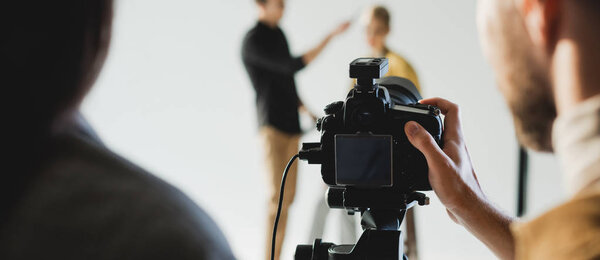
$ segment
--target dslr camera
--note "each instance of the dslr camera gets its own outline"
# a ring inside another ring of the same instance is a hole
[[[317,128],[321,133],[320,143],[304,143],[298,157],[312,164],[320,164],[322,178],[328,186],[327,201],[330,208],[346,209],[350,215],[360,211],[361,217],[361,225],[364,231],[357,243],[350,245],[337,245],[316,239],[313,245],[297,245],[295,260],[333,260],[376,259],[394,260],[407,259],[403,252],[403,242],[400,226],[407,209],[417,204],[422,205],[428,204],[428,198],[418,191],[432,190],[428,178],[428,166],[424,155],[409,143],[404,130],[405,123],[415,121],[425,128],[437,143],[442,147],[442,122],[439,108],[418,103],[421,97],[414,84],[407,79],[396,77],[388,77],[381,79],[388,71],[388,60],[383,58],[358,58],[350,64],[349,74],[357,83],[347,96],[346,100],[332,103],[325,107],[326,116],[318,120]]]
[[[408,195],[415,191],[432,190],[428,180],[428,167],[424,155],[409,143],[403,127],[408,121],[415,121],[425,128],[441,147],[442,125],[439,108],[418,103],[421,97],[414,84],[407,79],[396,77],[387,77],[377,81],[388,72],[388,60],[383,58],[358,58],[350,64],[349,74],[357,83],[347,96],[346,100],[332,103],[325,107],[326,116],[317,120],[317,128],[321,133],[321,143],[304,143],[299,157],[311,164],[321,164],[321,174],[324,181],[330,188],[328,199],[330,207],[351,209],[356,208],[371,208],[379,206],[389,208],[395,205],[384,205],[390,201],[389,193]],[[361,198],[344,198],[342,192],[350,190],[360,193]]]

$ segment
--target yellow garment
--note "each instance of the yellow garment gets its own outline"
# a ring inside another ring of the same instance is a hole
[[[391,51],[387,50],[384,57],[388,59],[388,72],[384,76],[394,76],[406,78],[413,82],[419,92],[421,92],[420,84],[416,73],[412,66],[403,57],[398,54]],[[353,80],[350,89],[352,89],[356,83],[356,80]]]
[[[411,65],[403,57],[398,54],[391,51],[387,51],[385,58],[387,58],[389,63],[388,73],[384,76],[394,76],[406,78],[412,81],[420,92],[421,90],[420,85],[417,74]]]
[[[537,218],[531,221],[523,223],[514,223],[511,227],[515,240],[517,260],[534,260],[541,259],[546,260],[561,259],[579,260],[600,259],[600,189],[597,188],[592,191],[585,192],[579,195],[567,202]]]

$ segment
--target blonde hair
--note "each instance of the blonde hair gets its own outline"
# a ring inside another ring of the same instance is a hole
[[[390,27],[390,15],[388,9],[383,6],[378,5],[372,7],[368,9],[363,18],[364,23],[368,23],[371,19],[375,19],[381,22],[389,29]]]

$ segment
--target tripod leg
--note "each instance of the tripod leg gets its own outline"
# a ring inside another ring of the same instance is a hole
[[[416,227],[414,213],[414,208],[411,208],[407,210],[406,217],[406,244],[406,253],[405,258],[407,255],[409,259],[414,260],[418,260],[417,247],[416,231]]]
[[[322,238],[324,231],[327,217],[330,210],[328,206],[326,201],[325,196],[322,196],[317,203],[314,213],[313,218],[312,225],[310,233],[308,237],[309,238],[307,242],[312,243],[313,238]]]

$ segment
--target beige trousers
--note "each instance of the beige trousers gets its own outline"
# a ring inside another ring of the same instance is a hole
[[[260,133],[263,142],[264,152],[264,157],[267,175],[268,204],[268,208],[266,240],[266,259],[270,259],[271,253],[271,243],[273,227],[277,211],[280,187],[284,170],[291,157],[298,153],[300,135],[288,134],[272,127],[267,126],[260,129]],[[281,213],[277,231],[275,254],[275,260],[279,259],[284,239],[288,215],[288,210],[293,200],[295,195],[297,175],[297,161],[291,167],[287,176]]]

